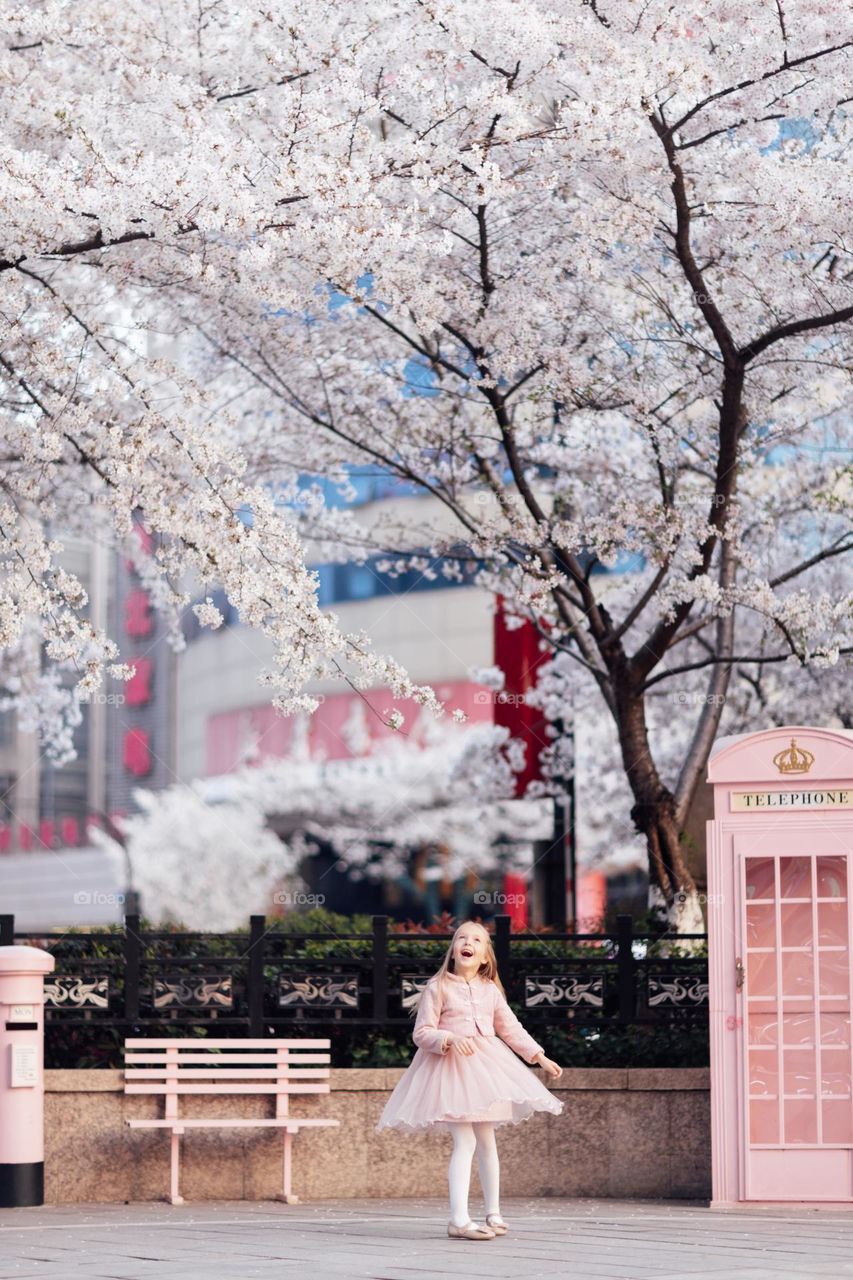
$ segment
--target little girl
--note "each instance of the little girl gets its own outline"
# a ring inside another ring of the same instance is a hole
[[[418,1050],[385,1104],[375,1129],[395,1128],[410,1132],[432,1128],[450,1130],[454,1140],[448,1175],[451,1216],[447,1234],[452,1238],[483,1241],[508,1232],[499,1209],[499,1165],[494,1127],[522,1121],[538,1110],[561,1114],[564,1105],[514,1056],[518,1053],[530,1063],[538,1063],[550,1077],[559,1078],[563,1069],[545,1056],[542,1047],[527,1033],[509,1006],[498,973],[490,936],[482,925],[468,921],[458,926],[441,966],[420,995],[413,1035]],[[469,1218],[468,1199],[473,1154],[476,1150],[486,1212],[486,1226],[478,1225]]]

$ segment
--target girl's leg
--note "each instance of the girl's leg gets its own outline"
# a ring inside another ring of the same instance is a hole
[[[490,1122],[474,1122],[472,1126],[475,1136],[479,1178],[484,1198],[486,1214],[500,1214],[500,1171],[494,1124]]]
[[[451,1122],[450,1127],[453,1138],[453,1149],[449,1165],[448,1178],[451,1218],[453,1225],[460,1227],[464,1226],[471,1220],[468,1208],[468,1201],[472,1163],[476,1142],[474,1130],[470,1121]]]

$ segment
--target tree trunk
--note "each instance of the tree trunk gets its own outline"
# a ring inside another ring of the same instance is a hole
[[[686,863],[673,793],[663,784],[652,758],[649,746],[643,696],[619,687],[622,681],[617,681],[616,710],[623,764],[634,798],[631,814],[636,830],[645,837],[650,871],[650,902],[658,907],[667,925],[675,933],[704,932],[704,921],[696,885]]]

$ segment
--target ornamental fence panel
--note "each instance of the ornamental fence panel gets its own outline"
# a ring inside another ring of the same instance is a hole
[[[452,934],[402,933],[390,927],[387,915],[373,916],[371,933],[299,933],[286,931],[259,914],[250,917],[248,931],[218,934],[142,929],[139,917],[128,915],[121,930],[33,934],[16,932],[13,915],[0,915],[0,945],[35,944],[51,952],[57,965],[45,982],[46,1027],[102,1028],[129,1033],[186,1034],[191,1027],[223,1036],[324,1035],[347,1028],[380,1031],[413,1027],[410,1010],[426,981],[438,968]],[[492,937],[499,973],[511,1005],[534,1037],[553,1027],[663,1026],[689,1028],[707,1027],[708,999],[707,957],[701,952],[708,935],[637,932],[630,915],[619,915],[611,933],[512,933],[509,915],[494,916]]]

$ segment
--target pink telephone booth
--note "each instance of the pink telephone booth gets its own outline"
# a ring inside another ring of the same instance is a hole
[[[708,779],[714,786],[714,820],[708,823],[708,900],[713,1209],[748,1202],[802,1202],[853,1206],[853,1055],[851,1035],[851,992],[853,860],[853,732],[807,727],[790,727],[718,739],[709,759]]]

